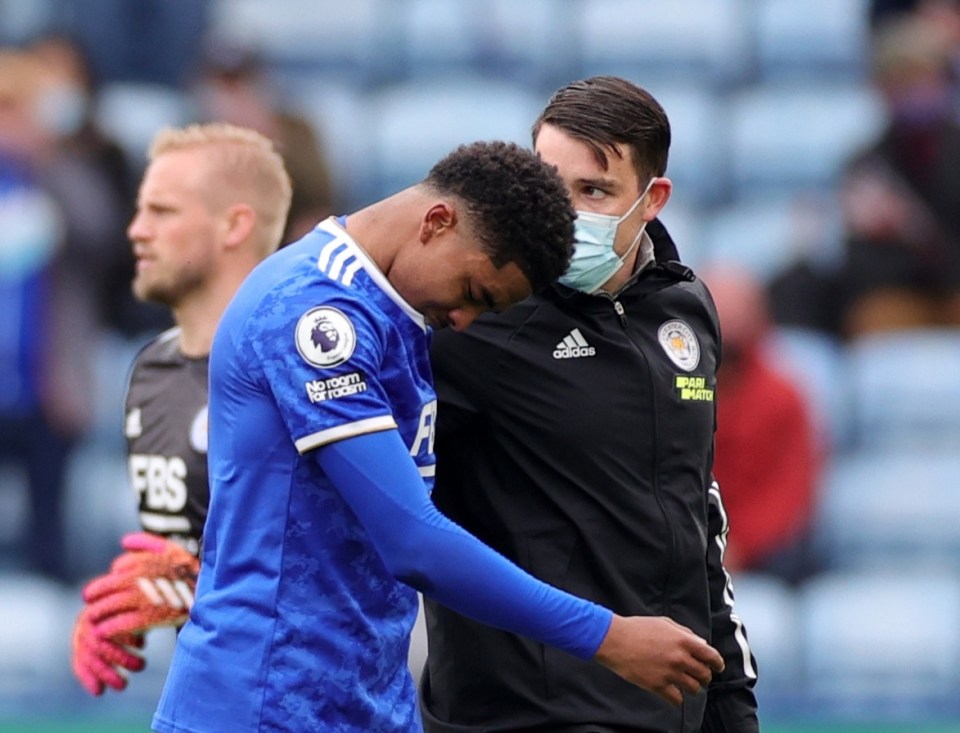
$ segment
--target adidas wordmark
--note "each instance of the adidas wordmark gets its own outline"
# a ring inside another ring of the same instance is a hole
[[[553,355],[554,359],[565,359],[589,357],[595,356],[596,352],[595,348],[589,345],[580,332],[578,328],[574,328],[561,342],[556,345]]]

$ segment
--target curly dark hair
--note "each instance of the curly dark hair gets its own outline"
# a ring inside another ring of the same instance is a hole
[[[633,160],[638,178],[644,185],[649,178],[665,174],[671,137],[669,120],[663,108],[649,92],[628,80],[613,76],[595,76],[568,84],[555,92],[533,126],[532,134],[535,141],[543,124],[551,124],[588,145],[604,170],[608,168],[608,155],[616,153],[615,146],[624,145],[633,151]]]
[[[509,142],[493,141],[462,145],[434,165],[423,182],[439,193],[454,196],[465,204],[469,225],[474,229],[493,265],[498,268],[515,261],[535,291],[547,286],[567,270],[573,250],[575,213],[562,180],[554,167],[545,163],[531,151]]]

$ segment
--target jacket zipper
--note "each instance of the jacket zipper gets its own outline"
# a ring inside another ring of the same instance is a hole
[[[623,307],[619,300],[614,300],[613,305],[614,309],[618,315],[622,326],[625,330],[627,327],[627,322],[624,308]]]
[[[654,472],[655,498],[666,525],[670,551],[670,562],[665,573],[661,601],[665,615],[671,611],[669,601],[670,595],[668,590],[671,584],[672,568],[676,551],[676,538],[663,502],[659,478],[659,453],[656,449],[659,440],[654,440]],[[628,326],[625,310],[620,301],[609,295],[611,300],[627,338],[647,362],[649,379],[653,396],[654,410],[654,424],[657,425],[656,416],[658,399],[654,385],[655,381],[650,364],[643,350],[631,336]]]

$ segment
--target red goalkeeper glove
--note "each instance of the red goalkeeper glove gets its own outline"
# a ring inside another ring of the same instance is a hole
[[[95,625],[97,635],[103,639],[141,633],[160,626],[180,626],[186,622],[193,600],[199,565],[198,559],[177,543],[155,535],[140,532],[126,535],[121,543],[126,552],[115,559],[108,574],[95,579],[84,588],[83,595],[90,621]]]
[[[80,613],[75,624],[72,636],[72,667],[75,675],[82,685],[91,695],[98,696],[102,694],[107,686],[119,691],[126,687],[127,679],[118,671],[118,667],[134,672],[142,670],[145,665],[144,658],[130,651],[126,647],[142,648],[144,641],[143,636],[138,634],[121,635],[112,639],[105,639],[100,637],[89,617],[88,608],[83,608]]]

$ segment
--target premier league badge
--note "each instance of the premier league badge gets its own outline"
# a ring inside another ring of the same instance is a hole
[[[298,320],[295,337],[298,352],[308,363],[321,368],[330,368],[346,362],[352,354],[356,345],[356,332],[350,320],[338,309],[323,306],[309,310]]]

